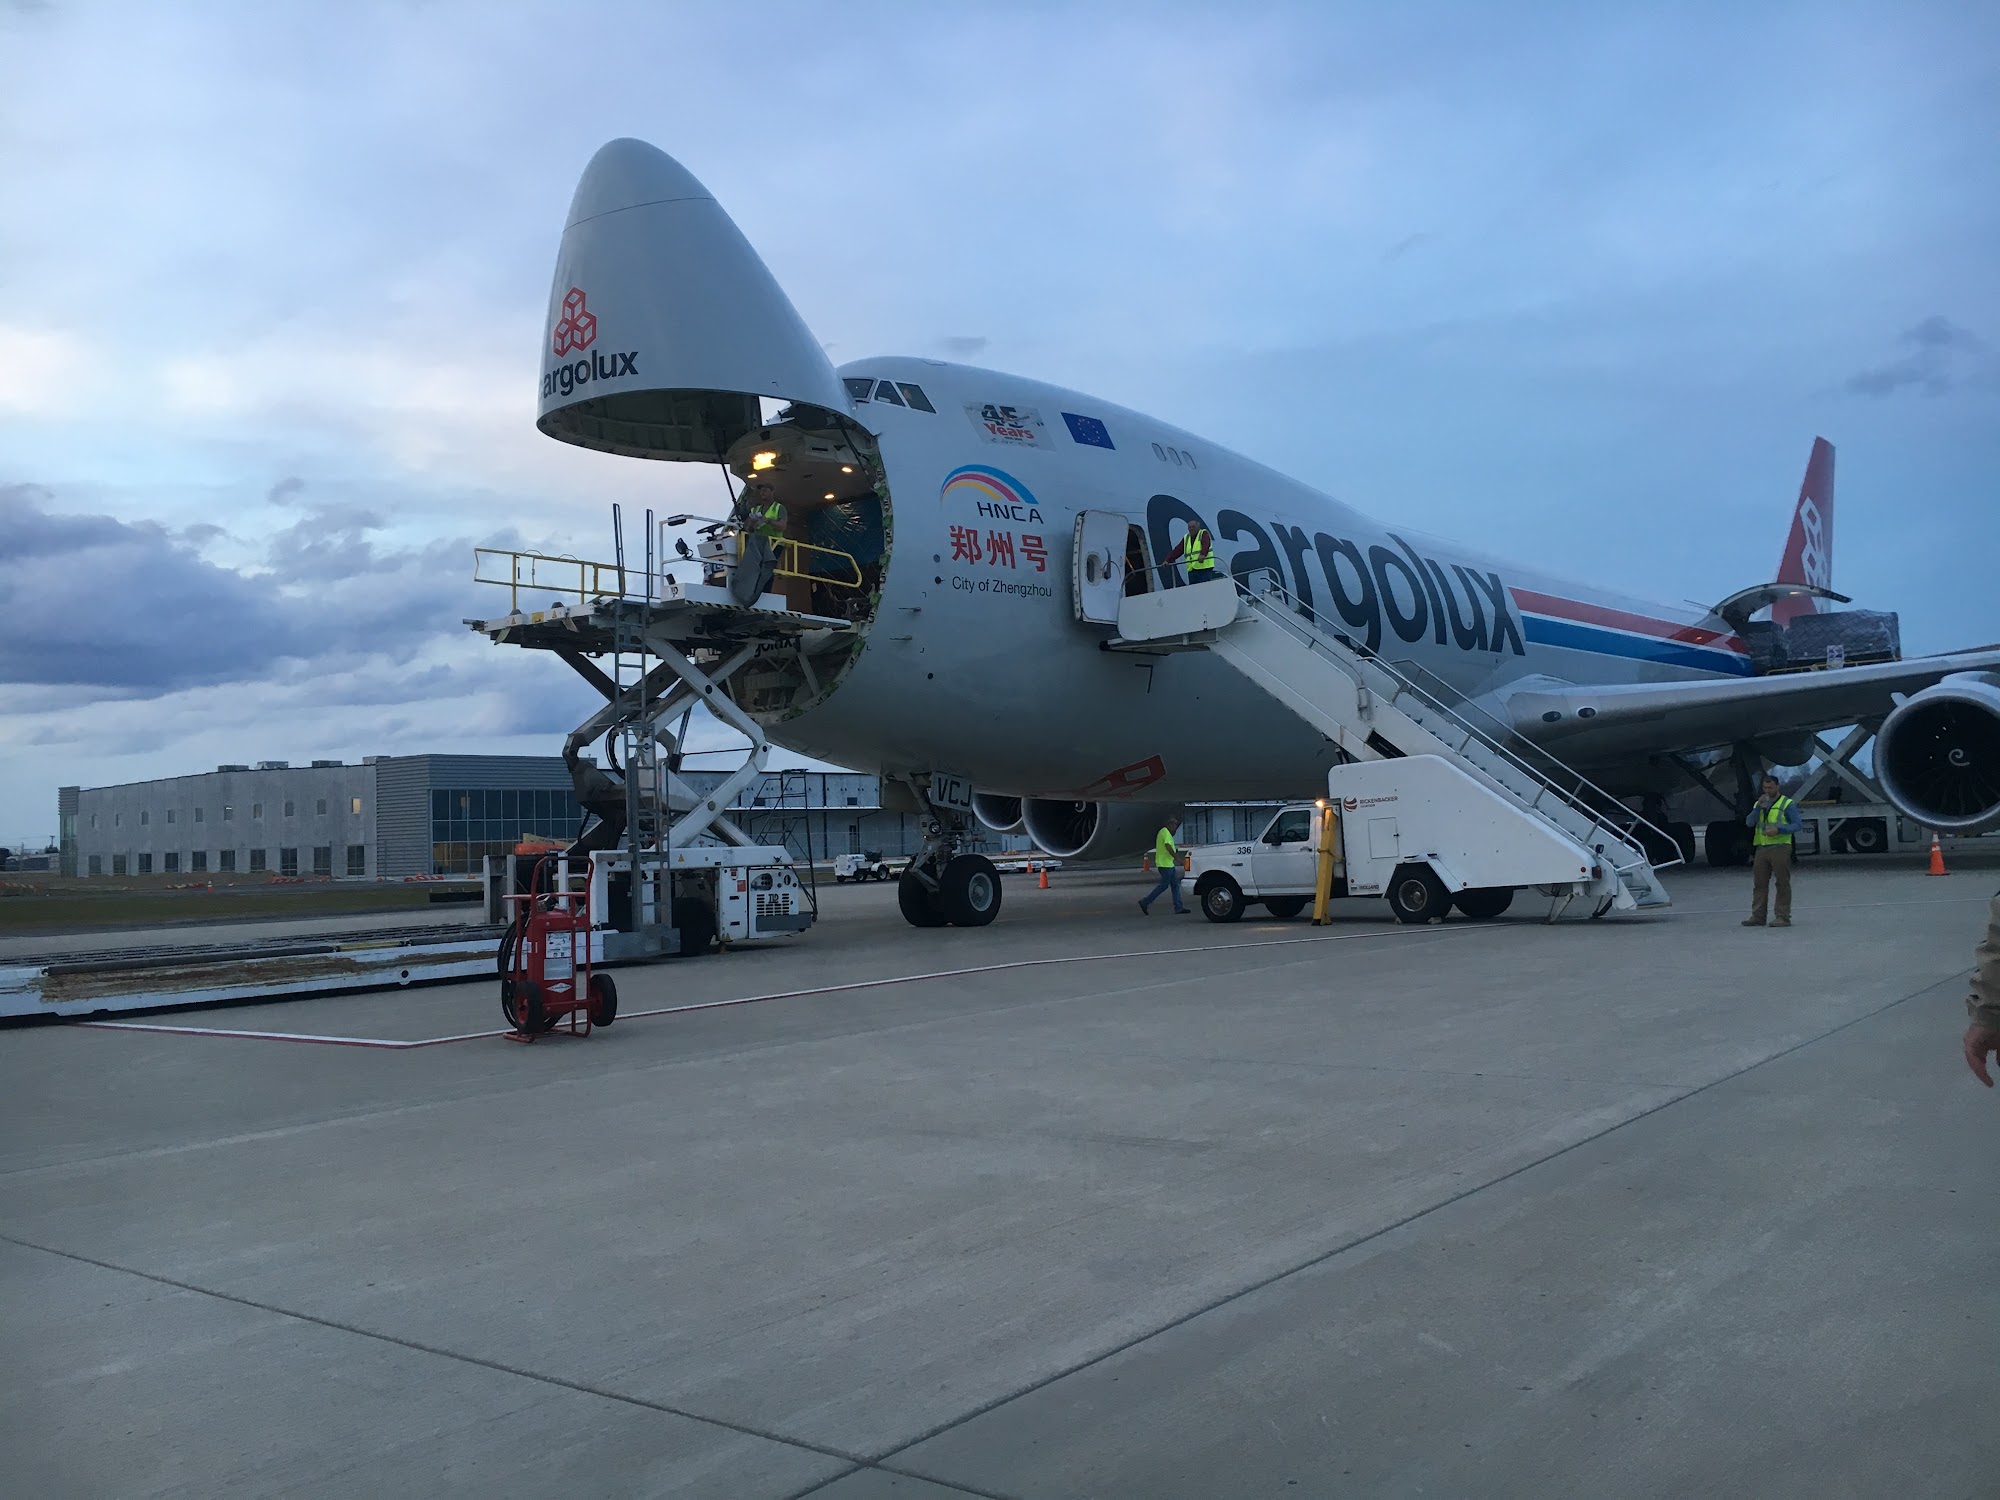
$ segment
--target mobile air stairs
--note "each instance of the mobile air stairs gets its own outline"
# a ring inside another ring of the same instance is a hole
[[[1557,759],[1475,707],[1442,682],[1354,647],[1336,628],[1277,586],[1225,578],[1122,598],[1112,649],[1147,653],[1204,648],[1221,658],[1334,743],[1347,759],[1329,774],[1328,805],[1347,819],[1348,894],[1376,894],[1391,871],[1425,865],[1446,892],[1540,888],[1552,897],[1550,921],[1581,900],[1593,916],[1663,907],[1671,902],[1657,872],[1680,859],[1649,860],[1646,845],[1671,849],[1674,841]],[[1357,846],[1356,823],[1367,823],[1378,846],[1370,852]],[[1414,756],[1433,763],[1399,772],[1394,763]],[[1402,800],[1400,844],[1394,807]]]

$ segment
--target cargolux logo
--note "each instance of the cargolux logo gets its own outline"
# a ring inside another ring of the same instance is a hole
[[[553,353],[559,356],[575,351],[580,352],[590,346],[597,334],[597,319],[587,308],[585,292],[573,286],[563,299],[561,316],[553,330]]]
[[[1829,587],[1830,571],[1824,545],[1823,523],[1819,509],[1810,498],[1800,504],[1798,514],[1803,544],[1800,557],[1800,564],[1805,582],[1820,587]]]

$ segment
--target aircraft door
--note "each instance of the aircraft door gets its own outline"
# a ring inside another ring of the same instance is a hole
[[[1129,519],[1116,512],[1082,511],[1076,517],[1074,536],[1073,600],[1078,620],[1088,623],[1116,625],[1123,589]]]
[[[1283,811],[1274,819],[1254,847],[1252,858],[1253,879],[1259,888],[1286,891],[1313,889],[1317,877],[1316,854],[1310,846],[1316,812],[1311,809],[1295,808]]]

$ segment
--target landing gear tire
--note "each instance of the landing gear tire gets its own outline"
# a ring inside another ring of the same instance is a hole
[[[615,983],[609,974],[593,973],[590,978],[588,1016],[592,1027],[607,1027],[616,1021],[618,1009],[618,998]]]
[[[1679,856],[1680,850],[1676,840],[1657,834],[1646,828],[1640,828],[1636,830],[1647,862],[1653,865],[1667,864]]]
[[[1266,898],[1264,904],[1271,915],[1281,920],[1289,920],[1298,916],[1308,906],[1308,898],[1296,896]]]
[[[1852,852],[1860,854],[1875,854],[1885,852],[1888,844],[1886,821],[1878,819],[1855,819],[1844,825],[1847,847]]]
[[[1225,923],[1237,921],[1243,913],[1245,902],[1240,888],[1225,875],[1197,889],[1196,896],[1203,915],[1210,921]]]
[[[1390,880],[1387,893],[1390,907],[1397,921],[1405,924],[1420,925],[1442,920],[1452,898],[1427,865],[1412,864],[1399,867]]]
[[[938,902],[945,920],[960,927],[976,927],[990,924],[998,915],[1003,900],[999,873],[991,860],[981,854],[958,855],[947,863],[939,882]]]
[[[1471,888],[1451,895],[1451,903],[1464,917],[1474,920],[1490,920],[1498,917],[1508,909],[1514,897],[1512,888]]]
[[[1665,830],[1674,840],[1683,863],[1692,864],[1696,856],[1696,840],[1692,823],[1676,821],[1666,825]]]
[[[1741,826],[1730,819],[1706,824],[1705,834],[1706,858],[1712,867],[1735,867],[1746,863],[1748,851],[1747,836]]]
[[[718,930],[714,909],[704,900],[696,897],[682,897],[672,903],[672,917],[681,941],[677,956],[692,957],[710,953],[716,945]]]
[[[918,877],[914,870],[906,870],[898,879],[898,898],[900,910],[906,922],[915,927],[924,928],[940,927],[947,924],[947,918],[939,908],[937,897]]]

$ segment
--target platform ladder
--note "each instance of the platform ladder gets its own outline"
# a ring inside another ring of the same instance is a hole
[[[1232,578],[1124,599],[1114,649],[1207,648],[1358,761],[1428,753],[1450,761],[1575,843],[1602,872],[1599,911],[1662,907],[1671,903],[1657,870],[1681,863],[1679,856],[1655,862],[1648,857],[1639,828],[1656,835],[1660,847],[1677,847],[1670,838],[1543,749],[1474,707],[1433,676],[1424,686],[1414,665],[1396,666],[1349,643],[1339,630],[1281,587]]]

